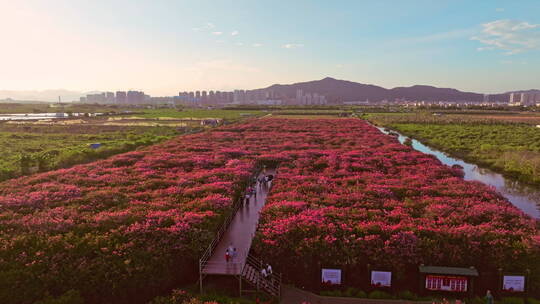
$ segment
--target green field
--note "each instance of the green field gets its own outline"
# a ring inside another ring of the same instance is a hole
[[[23,126],[0,124],[0,181],[23,175],[55,169],[68,167],[77,164],[89,162],[119,153],[133,150],[138,147],[150,145],[172,137],[181,133],[174,128],[160,127],[121,127],[76,125],[70,126],[42,126],[38,125],[28,126]],[[89,146],[94,143],[100,143],[101,147],[94,149]]]
[[[50,113],[61,112],[84,113],[93,113],[97,112],[100,113],[130,111],[135,111],[138,109],[118,106],[111,106],[87,104],[64,104],[60,105],[51,103],[29,104],[7,103],[0,103],[0,114],[36,113]]]
[[[266,113],[260,110],[231,110],[213,109],[209,110],[203,109],[183,109],[179,110],[173,109],[144,109],[142,114],[136,114],[131,116],[146,118],[171,118],[188,119],[192,118],[196,119],[211,118],[216,118],[230,120],[234,120],[249,117],[255,117],[265,115]]]
[[[540,129],[529,123],[517,123],[512,116],[507,119],[497,117],[493,119],[478,115],[462,116],[437,116],[425,114],[403,114],[399,115],[377,114],[369,114],[364,117],[377,124],[390,128],[417,139],[428,145],[449,153],[449,154],[483,166],[491,168],[506,175],[528,183],[540,185]]]
[[[20,124],[0,122],[0,181],[20,176],[62,168],[89,162],[157,143],[185,132],[191,132],[203,129],[199,121],[208,118],[222,119],[232,121],[266,115],[267,113],[261,110],[181,109],[170,109],[166,108],[150,109],[138,107],[124,108],[114,106],[69,104],[62,107],[53,106],[46,104],[5,104],[0,104],[0,113],[88,112],[115,113],[120,115],[91,118],[74,118],[72,123],[67,120],[54,121],[41,123],[28,121]],[[101,147],[94,149],[89,146],[95,143],[100,143]],[[129,110],[129,114],[121,113]]]

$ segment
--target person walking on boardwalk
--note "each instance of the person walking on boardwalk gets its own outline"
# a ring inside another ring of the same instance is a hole
[[[231,254],[228,248],[227,247],[225,254],[225,260],[227,264],[228,264],[231,258]]]
[[[490,290],[487,290],[485,298],[486,300],[486,304],[492,304],[494,303],[493,298],[493,297]]]
[[[273,285],[274,285],[274,280],[273,271],[271,266],[268,262],[266,265],[266,269],[267,277],[270,281],[270,284]]]
[[[234,247],[232,252],[231,253],[231,261],[234,265],[236,262],[237,255],[237,251],[236,247]]]
[[[271,265],[268,263],[267,262],[266,271],[268,276],[271,276],[273,272]]]
[[[245,204],[249,204],[250,197],[251,193],[249,188],[248,188],[245,193]]]
[[[266,279],[268,278],[268,275],[265,267],[263,266],[261,270],[262,282],[264,288],[267,288],[268,286]]]

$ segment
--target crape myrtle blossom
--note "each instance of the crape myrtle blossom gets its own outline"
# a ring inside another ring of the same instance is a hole
[[[291,280],[324,264],[352,266],[367,264],[391,267],[404,267],[421,263],[450,266],[503,267],[511,263],[517,267],[528,263],[540,242],[535,223],[492,189],[480,183],[463,181],[461,170],[446,167],[434,157],[417,152],[359,119],[254,119],[241,123],[220,127],[204,133],[182,136],[154,146],[91,163],[20,178],[0,183],[0,287],[0,303],[32,303],[51,293],[58,295],[71,290],[78,290],[88,303],[129,302],[142,295],[156,295],[179,284],[195,280],[198,259],[247,183],[257,164],[278,165],[278,173],[263,211],[253,247]],[[14,294],[15,289],[25,291]]]
[[[209,133],[179,137],[159,145],[119,155],[97,162],[12,180],[0,184],[0,287],[0,303],[31,303],[44,297],[47,293],[57,295],[73,289],[79,291],[89,303],[111,303],[129,299],[130,295],[155,294],[173,282],[189,281],[199,255],[211,240],[217,228],[254,170],[255,160],[240,149],[229,147],[229,138]],[[14,288],[22,291],[14,295]]]
[[[398,143],[397,139],[380,133],[377,129],[359,120],[276,120],[258,127],[268,132],[264,136],[280,158],[278,177],[274,183],[267,204],[264,208],[255,242],[255,248],[292,279],[305,280],[309,273],[317,272],[317,265],[338,265],[345,269],[367,264],[399,270],[408,269],[421,263],[433,265],[469,267],[473,265],[480,269],[514,268],[526,265],[537,246],[538,234],[535,221],[524,214],[492,189],[478,182],[463,181],[461,170],[447,167],[432,156],[421,153]]]

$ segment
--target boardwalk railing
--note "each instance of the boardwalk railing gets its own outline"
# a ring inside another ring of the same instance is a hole
[[[265,266],[262,261],[249,254],[249,249],[251,246],[252,237],[249,241],[246,252],[238,252],[239,256],[246,257],[246,261],[236,262],[234,260],[227,262],[218,262],[214,260],[210,261],[215,252],[216,248],[229,228],[238,211],[244,204],[245,199],[242,195],[234,204],[230,213],[226,218],[213,239],[199,260],[199,276],[200,291],[203,292],[203,280],[205,275],[214,274],[219,274],[238,275],[240,280],[240,293],[242,293],[242,280],[244,280],[254,287],[256,287],[256,291],[262,291],[272,296],[279,298],[281,295],[281,274],[275,272],[264,278],[261,271]],[[258,172],[250,177],[250,181],[259,176],[260,172]],[[272,186],[272,182],[264,184],[268,191]],[[225,273],[222,272],[225,267]]]
[[[252,255],[248,255],[246,262],[242,271],[242,278],[252,285],[258,291],[262,291],[266,293],[271,296],[275,297],[279,299],[281,296],[281,292],[282,274],[272,271],[272,274],[268,275],[267,277],[263,277],[262,272],[261,274],[262,269],[266,269],[266,265],[261,260],[257,258]]]
[[[202,284],[203,276],[205,273],[205,269],[208,265],[208,261],[214,253],[215,249],[221,240],[225,232],[226,232],[230,225],[238,210],[242,207],[245,197],[241,196],[233,205],[233,207],[230,213],[224,221],[212,241],[207,248],[199,260],[199,271],[200,277],[199,279],[201,292],[202,290]],[[259,170],[248,179],[251,181],[259,175]]]
[[[221,240],[224,233],[226,232],[230,225],[239,208],[242,206],[243,198],[238,199],[233,206],[232,211],[227,217],[216,234],[214,238],[205,251],[201,257],[199,261],[199,269],[201,274],[204,273],[204,266],[206,266],[215,249]]]

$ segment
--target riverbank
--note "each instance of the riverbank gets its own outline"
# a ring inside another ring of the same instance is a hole
[[[464,126],[405,124],[393,124],[389,127],[407,136],[417,139],[430,146],[443,151],[450,155],[495,171],[507,177],[535,186],[540,190],[540,146],[540,129],[528,126],[478,126],[474,125]]]
[[[452,157],[445,153],[424,144],[416,139],[411,139],[410,144],[414,149],[424,153],[433,155],[444,164],[450,166],[458,165],[463,168],[464,176],[465,180],[470,180],[479,181],[493,187],[510,202],[526,214],[538,220],[540,219],[540,193],[536,187],[507,178],[500,174],[479,166],[460,159]],[[376,126],[380,131],[386,134],[392,133],[397,134],[400,142],[403,143],[409,138],[395,131],[384,127]]]
[[[484,116],[478,117],[473,115],[465,116],[437,116],[433,114],[420,113],[414,114],[380,114],[368,114],[364,118],[377,125],[390,128],[410,137],[421,141],[426,145],[445,152],[452,156],[494,171],[514,180],[531,185],[540,191],[540,129],[533,124],[517,123],[512,120],[485,120]]]

